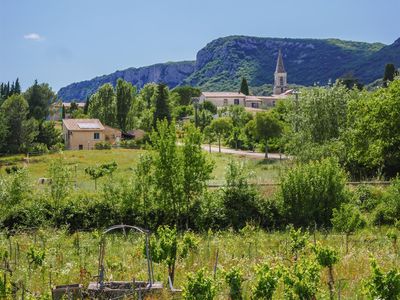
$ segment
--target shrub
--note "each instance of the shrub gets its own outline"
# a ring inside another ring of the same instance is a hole
[[[339,260],[338,256],[338,252],[330,247],[323,247],[320,245],[316,245],[313,249],[316,255],[317,260],[320,266],[325,267],[328,269],[328,279],[329,277],[328,285],[330,293],[330,299],[334,300],[334,284],[333,265],[336,264]]]
[[[95,144],[95,149],[98,150],[108,150],[112,148],[112,147],[111,143],[110,143],[106,141],[101,141],[103,142],[99,142]]]
[[[371,265],[372,272],[371,277],[367,280],[365,284],[366,292],[372,299],[379,299],[392,300],[399,299],[400,295],[400,274],[399,270],[394,268],[385,273],[381,269],[375,260],[372,260]]]
[[[142,143],[141,140],[131,139],[133,140],[122,140],[120,144],[120,147],[130,149],[139,149]]]
[[[210,300],[214,299],[215,293],[215,289],[212,278],[206,274],[205,269],[201,269],[195,273],[190,273],[187,278],[187,283],[183,290],[183,298],[186,300]]]
[[[333,214],[332,220],[333,228],[337,231],[345,234],[346,238],[346,253],[348,253],[348,237],[352,234],[358,229],[364,226],[365,222],[358,208],[351,204],[342,204],[339,209],[334,209]]]
[[[256,283],[253,289],[252,295],[252,299],[256,300],[257,299],[262,299],[271,300],[274,293],[277,287],[280,275],[280,271],[271,269],[267,264],[263,264],[256,267]]]
[[[29,153],[34,154],[45,154],[49,152],[47,145],[43,143],[34,143],[29,149]]]
[[[226,282],[229,286],[229,296],[231,300],[242,300],[243,298],[242,293],[242,289],[243,275],[241,271],[238,267],[233,267],[232,269],[225,273],[225,280]]]
[[[243,164],[234,161],[230,161],[227,167],[226,176],[226,188],[223,189],[222,197],[227,221],[236,231],[246,225],[246,223],[254,220],[260,222],[262,218],[260,204],[260,198],[255,188],[249,184],[248,180],[249,176],[249,172],[246,171]]]
[[[303,260],[298,263],[294,264],[293,268],[284,270],[283,275],[283,279],[285,286],[284,295],[285,293],[285,299],[316,299],[316,292],[317,294],[320,279],[319,268],[315,261],[309,260]]]
[[[400,178],[395,178],[391,183],[391,184],[384,195],[381,202],[376,208],[373,214],[373,220],[374,224],[379,224],[377,225],[386,224],[394,224],[400,217]]]
[[[286,219],[288,223],[292,223],[296,226],[306,226],[315,224],[326,226],[330,226],[333,209],[338,207],[347,200],[346,185],[346,175],[335,160],[331,159],[323,159],[325,160],[311,162],[307,164],[301,164],[288,171],[281,180],[280,191],[280,195],[283,215]]]

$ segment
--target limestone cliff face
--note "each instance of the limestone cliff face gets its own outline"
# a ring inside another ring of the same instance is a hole
[[[119,77],[131,83],[140,89],[147,83],[152,82],[162,82],[166,84],[171,88],[175,87],[191,74],[194,70],[195,63],[191,61],[185,61],[183,62],[157,64],[150,66],[138,68],[130,68],[125,70],[113,72],[112,74],[100,76],[90,80],[74,83],[60,89],[57,96],[66,102],[75,100],[84,101],[89,96],[96,92],[100,86],[106,83],[111,83],[114,87]]]
[[[265,38],[242,36],[230,36],[213,40],[197,53],[196,61],[189,61],[161,64],[139,68],[131,68],[95,78],[91,80],[71,84],[63,88],[58,92],[58,96],[65,101],[79,100],[83,101],[105,83],[115,84],[118,78],[123,78],[140,88],[145,84],[151,82],[164,82],[171,88],[180,85],[190,85],[202,88],[204,90],[238,90],[242,76],[246,77],[250,86],[255,87],[273,83],[273,77],[279,49],[282,51],[285,68],[288,74],[288,84],[311,85],[315,83],[325,84],[330,80],[334,81],[341,76],[351,73],[357,76],[362,83],[369,83],[381,77],[386,63],[392,62],[400,68],[400,39],[391,45],[386,46],[380,43],[370,43],[347,41],[336,39],[307,39]]]

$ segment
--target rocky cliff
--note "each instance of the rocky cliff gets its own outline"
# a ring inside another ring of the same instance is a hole
[[[307,39],[265,38],[241,36],[230,36],[213,40],[197,53],[196,61],[191,61],[161,64],[140,68],[131,68],[78,83],[74,83],[63,88],[58,92],[58,96],[65,101],[82,100],[96,91],[98,87],[107,82],[115,84],[118,78],[123,78],[140,88],[148,82],[164,82],[171,88],[180,85],[190,85],[199,87],[205,90],[238,90],[241,76],[247,77],[250,86],[256,87],[273,83],[273,78],[278,50],[282,50],[285,67],[288,73],[288,82],[292,84],[311,85],[318,82],[324,84],[341,76],[351,73],[358,77],[362,83],[369,83],[383,76],[385,64],[391,62],[400,67],[400,39],[388,46],[380,43],[371,43],[347,41],[336,39]]]

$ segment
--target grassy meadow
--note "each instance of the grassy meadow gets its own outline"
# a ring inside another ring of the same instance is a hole
[[[86,150],[64,151],[62,155],[65,157],[66,161],[71,167],[73,173],[73,177],[76,182],[78,188],[89,190],[94,190],[94,183],[85,172],[85,167],[94,166],[98,164],[107,163],[114,161],[119,165],[113,176],[117,178],[127,178],[131,175],[140,155],[149,150],[125,149],[112,149],[110,150]],[[213,178],[210,183],[220,184],[224,182],[225,167],[230,160],[242,161],[253,173],[252,182],[276,183],[281,173],[287,166],[288,162],[282,161],[272,161],[266,162],[260,159],[228,154],[211,153],[208,157],[215,162],[215,167],[213,173]],[[5,174],[5,167],[14,165],[27,167],[32,183],[37,183],[37,180],[42,177],[47,177],[47,170],[50,161],[60,154],[45,154],[47,155],[32,156],[28,159],[23,155],[0,157],[0,174]],[[99,179],[100,185],[103,179]]]

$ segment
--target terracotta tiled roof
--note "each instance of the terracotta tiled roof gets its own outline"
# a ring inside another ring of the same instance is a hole
[[[245,94],[232,92],[203,92],[202,95],[209,98],[232,98],[236,97],[237,98],[245,98],[246,96]]]
[[[95,119],[63,119],[62,121],[65,126],[68,130],[75,131],[103,131],[104,127],[100,121],[101,120]]]

